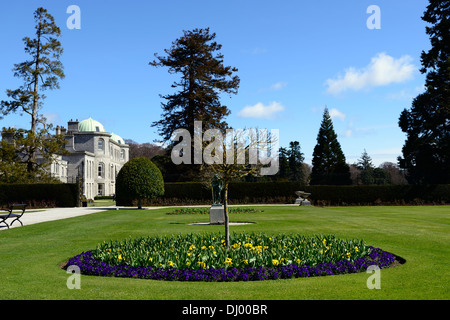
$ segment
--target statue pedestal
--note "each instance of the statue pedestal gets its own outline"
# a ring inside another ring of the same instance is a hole
[[[225,214],[223,205],[212,205],[210,209],[210,224],[224,224],[225,222]]]
[[[311,206],[311,202],[309,200],[300,198],[297,198],[295,202],[296,205],[303,206]]]

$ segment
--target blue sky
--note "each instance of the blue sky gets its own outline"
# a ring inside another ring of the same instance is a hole
[[[348,163],[355,163],[365,148],[376,166],[385,161],[396,162],[406,138],[397,125],[402,110],[411,106],[412,99],[423,90],[425,76],[419,72],[421,51],[431,47],[421,17],[429,1],[419,0],[272,1],[258,0],[222,1],[198,0],[154,1],[20,0],[2,3],[0,13],[0,100],[6,99],[5,89],[17,89],[21,84],[11,71],[13,64],[27,60],[21,38],[34,35],[33,11],[39,6],[46,8],[54,17],[62,32],[61,42],[65,52],[61,58],[67,77],[61,81],[59,90],[49,91],[42,111],[53,124],[66,126],[68,120],[92,118],[101,122],[106,130],[141,143],[153,141],[160,138],[151,123],[161,118],[160,95],[172,92],[170,86],[177,77],[168,74],[166,69],[150,67],[147,63],[154,59],[154,53],[162,54],[184,30],[209,27],[217,35],[216,41],[223,45],[224,63],[238,68],[241,84],[237,95],[223,97],[222,101],[232,112],[226,121],[235,128],[255,128],[280,129],[279,146],[288,146],[289,141],[299,141],[307,163],[310,163],[325,105],[330,110],[335,130]],[[29,116],[9,115],[0,121],[0,127],[29,127]],[[71,14],[66,11],[70,5],[77,5],[81,11],[81,29],[69,29],[66,23]],[[371,4],[380,7],[380,29],[369,29],[366,22],[373,14],[366,11]]]

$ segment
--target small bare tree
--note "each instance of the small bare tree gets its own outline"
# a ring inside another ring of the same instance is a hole
[[[264,130],[238,130],[226,129],[225,139],[221,139],[222,135],[218,130],[209,130],[205,132],[204,141],[213,141],[205,147],[202,168],[203,181],[207,183],[210,187],[212,178],[216,173],[223,182],[223,195],[225,222],[225,236],[227,249],[230,245],[229,236],[228,192],[229,184],[234,181],[238,181],[248,175],[259,176],[276,174],[278,171],[278,130],[272,130],[270,134]]]

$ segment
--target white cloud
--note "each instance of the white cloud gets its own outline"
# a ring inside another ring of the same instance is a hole
[[[287,82],[278,82],[274,84],[270,87],[270,90],[275,91],[281,90],[283,88],[287,86]]]
[[[338,118],[342,121],[345,121],[346,115],[338,110],[334,108],[330,110],[329,109],[329,114],[332,119],[337,118]]]
[[[280,103],[275,101],[267,105],[262,104],[264,103],[259,102],[252,106],[245,106],[237,115],[244,118],[258,118],[273,119],[276,114],[284,110],[286,108]]]
[[[269,91],[279,91],[286,87],[288,83],[280,81],[280,82],[275,83],[270,86],[265,88],[259,89],[259,93],[261,93]]]
[[[355,128],[352,121],[350,121],[347,126],[347,129],[341,133],[343,136],[348,138],[353,137],[363,137],[375,135],[381,131],[388,129],[396,128],[398,125],[394,123],[390,124],[376,125],[363,127],[359,127]]]
[[[412,79],[416,67],[411,63],[412,59],[409,55],[404,55],[398,59],[396,59],[384,53],[380,53],[372,58],[368,66],[359,70],[353,67],[348,68],[345,72],[344,76],[340,76],[335,79],[326,79],[326,85],[328,86],[327,93],[332,94],[336,94],[350,89],[356,91],[366,88],[388,85],[392,83],[400,83]]]
[[[48,124],[49,123],[53,123],[59,120],[60,118],[60,117],[58,113],[51,112],[47,112],[49,113],[44,113],[43,115],[46,119]]]
[[[389,99],[396,100],[402,100],[409,101],[415,98],[418,94],[422,93],[425,89],[424,86],[419,86],[412,89],[403,89],[400,91],[391,93],[387,95],[388,100]]]
[[[353,132],[352,129],[349,129],[345,130],[343,134],[345,137],[349,137],[353,136]]]

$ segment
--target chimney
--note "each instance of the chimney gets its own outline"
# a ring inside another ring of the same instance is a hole
[[[68,130],[69,134],[76,133],[79,131],[78,124],[78,119],[75,121],[74,121],[71,119],[68,123]]]
[[[56,135],[60,135],[61,133],[61,131],[59,125],[57,125],[56,128]]]

